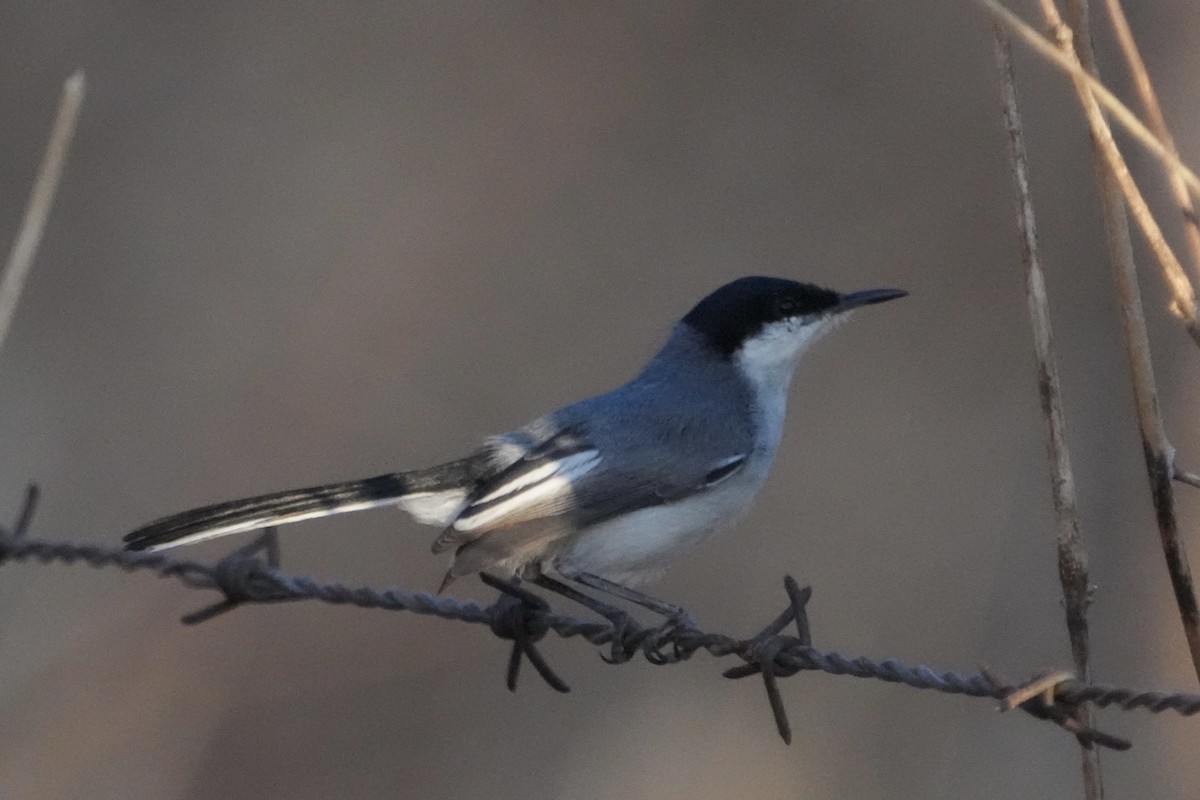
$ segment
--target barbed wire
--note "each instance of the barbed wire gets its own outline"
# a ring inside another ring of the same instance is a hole
[[[15,526],[10,531],[0,526],[0,566],[7,562],[83,564],[96,568],[116,567],[126,571],[148,571],[195,589],[218,590],[221,600],[182,617],[185,624],[198,624],[245,604],[308,600],[365,608],[407,612],[488,626],[494,635],[514,642],[505,681],[515,691],[522,660],[527,659],[543,680],[560,692],[570,691],[568,685],[553,671],[535,645],[551,631],[562,638],[581,638],[602,649],[602,657],[611,664],[625,663],[640,655],[655,666],[679,663],[703,651],[715,657],[735,656],[745,662],[723,672],[728,679],[761,675],[780,736],[790,743],[791,731],[776,680],[805,670],[904,684],[917,689],[999,700],[1001,710],[1019,708],[1040,719],[1049,720],[1075,735],[1084,744],[1126,750],[1130,742],[1082,725],[1078,710],[1086,703],[1129,710],[1141,708],[1154,713],[1173,711],[1189,716],[1200,713],[1200,694],[1148,691],[1081,682],[1065,671],[1039,675],[1016,685],[986,667],[971,675],[906,664],[896,659],[853,658],[812,646],[806,610],[812,591],[785,577],[788,606],[758,634],[746,640],[697,629],[676,619],[655,628],[644,626],[625,613],[603,621],[586,620],[555,612],[543,598],[517,583],[482,574],[483,581],[500,592],[492,605],[394,588],[353,587],[280,571],[278,541],[272,529],[212,564],[174,558],[159,552],[134,552],[110,547],[33,539],[27,536],[38,491],[31,486]],[[795,625],[796,635],[784,634],[789,625]]]

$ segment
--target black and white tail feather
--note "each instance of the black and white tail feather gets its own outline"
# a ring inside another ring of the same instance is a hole
[[[467,458],[426,469],[268,494],[198,508],[157,520],[139,528],[123,537],[128,550],[157,550],[265,528],[378,507],[395,506],[409,513],[417,522],[444,527],[432,546],[433,553],[453,551],[454,557],[441,589],[458,577],[490,567],[518,568],[520,564],[508,564],[507,551],[550,534],[544,520],[570,512],[576,504],[576,482],[596,469],[601,461],[597,449],[574,427],[559,428],[542,421],[532,424],[538,435],[524,429],[488,439],[483,448]],[[508,531],[500,548],[480,544],[488,533],[500,530]],[[613,514],[627,509],[626,502],[608,503]],[[566,531],[558,525],[550,526],[558,535]]]
[[[365,479],[272,493],[198,508],[156,520],[129,533],[123,538],[127,548],[133,550],[156,550],[269,527],[383,506],[401,506],[419,522],[429,524],[448,524],[462,507],[469,490],[488,470],[488,457],[482,454],[426,469],[380,475]]]

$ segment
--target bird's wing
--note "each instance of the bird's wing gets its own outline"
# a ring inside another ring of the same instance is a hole
[[[645,459],[627,459],[631,464],[614,463],[580,426],[565,428],[533,447],[506,467],[476,485],[455,519],[434,543],[434,553],[468,544],[487,533],[534,521],[558,517],[570,519],[573,526],[585,525],[650,506],[676,502],[696,492],[703,491],[734,475],[744,466],[748,453],[732,453],[702,460],[693,467],[680,467],[678,463],[663,464],[655,457],[651,446]]]

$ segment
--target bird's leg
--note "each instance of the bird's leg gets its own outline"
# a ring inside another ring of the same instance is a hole
[[[614,624],[620,619],[627,617],[625,613],[613,606],[604,603],[590,596],[567,584],[557,580],[543,573],[539,572],[528,580],[536,585],[574,601],[598,614]]]
[[[562,575],[568,579],[605,593],[628,601],[659,614],[680,626],[694,628],[698,627],[687,612],[682,608],[657,599],[615,582],[590,573],[573,571]]]

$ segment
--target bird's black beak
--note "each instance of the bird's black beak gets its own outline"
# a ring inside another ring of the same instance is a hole
[[[835,314],[842,313],[862,306],[880,303],[900,298],[907,296],[908,292],[898,289],[871,289],[841,294],[838,302],[830,311]]]

